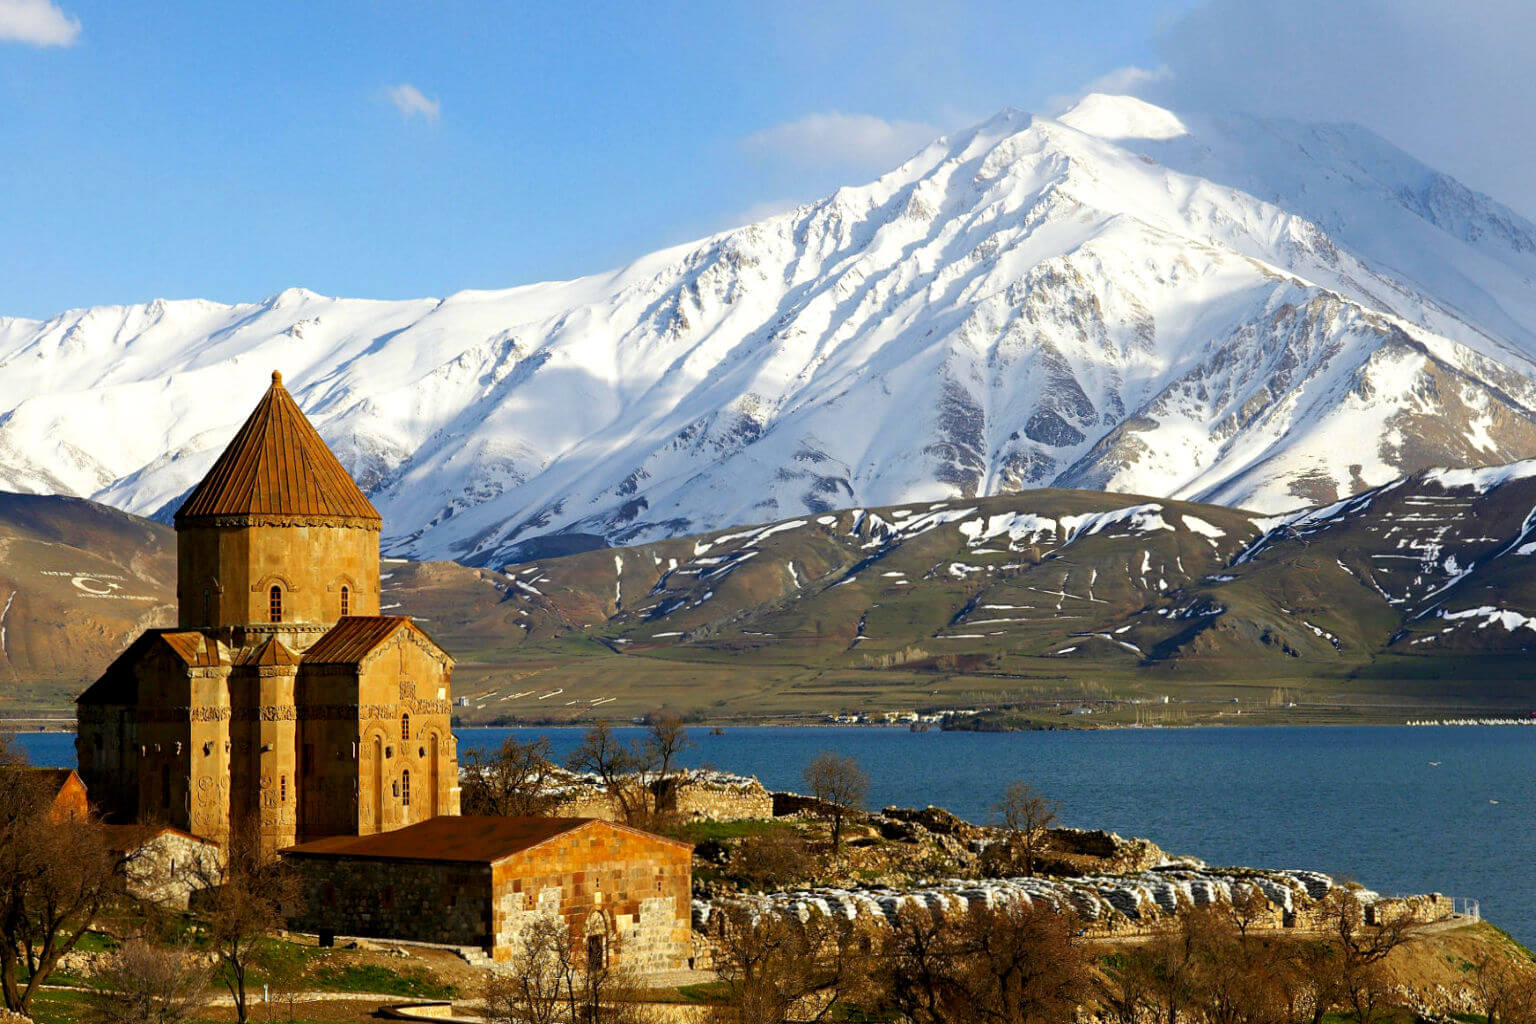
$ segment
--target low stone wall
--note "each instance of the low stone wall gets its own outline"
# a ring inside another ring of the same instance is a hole
[[[774,814],[774,796],[755,779],[713,773],[701,774],[687,778],[677,790],[677,811],[684,819],[726,821],[772,818]],[[613,821],[621,820],[622,816],[614,800],[593,779],[582,779],[579,784],[573,784],[550,812],[555,816],[600,818]]]

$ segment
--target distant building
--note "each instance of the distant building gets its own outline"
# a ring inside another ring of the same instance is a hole
[[[165,908],[183,910],[189,907],[193,893],[218,876],[222,853],[218,844],[168,826],[142,825],[100,825],[106,849],[122,860],[126,887],[132,895]]]
[[[225,841],[233,829],[257,829],[267,850],[326,836],[378,833],[458,811],[459,794],[455,743],[450,727],[452,658],[409,618],[379,616],[381,517],[324,443],[274,372],[271,388],[176,514],[179,626],[144,632],[79,699],[78,764],[97,806],[110,823],[164,823],[200,837]]]
[[[613,955],[643,973],[687,967],[691,949],[691,845],[607,821],[582,818],[442,817],[383,834],[318,840],[284,851],[303,879],[303,911],[292,927],[326,937],[339,935],[412,940],[483,949],[496,961],[512,958],[525,929],[542,914],[563,918],[580,952],[591,962],[604,963]]]

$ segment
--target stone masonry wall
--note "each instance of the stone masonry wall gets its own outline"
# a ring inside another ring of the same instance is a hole
[[[774,796],[753,778],[740,785],[722,786],[693,782],[683,786],[678,794],[678,812],[684,819],[693,820],[731,821],[772,818],[774,811]],[[572,791],[551,810],[551,815],[566,817],[593,817],[614,821],[622,817],[610,796],[595,786]]]
[[[296,856],[291,858],[301,882],[302,909],[289,923],[297,931],[464,946],[486,947],[491,941],[491,894],[489,866],[463,863]]]
[[[610,956],[644,973],[686,968],[691,951],[691,850],[687,846],[635,831],[601,824],[579,829],[495,865],[494,958],[504,961],[513,958],[525,930],[539,914],[557,913],[565,921],[574,944],[584,944],[588,935],[603,935]]]

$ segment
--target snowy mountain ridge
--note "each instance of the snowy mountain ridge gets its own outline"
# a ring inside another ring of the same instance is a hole
[[[276,369],[384,514],[389,553],[483,564],[607,543],[630,543],[847,507],[966,497],[1054,484],[1218,502],[1275,512],[1329,501],[1429,466],[1493,466],[1536,454],[1536,226],[1355,127],[1178,115],[1126,97],[1090,96],[1056,120],[1007,110],[972,130],[936,141],[880,179],[755,224],[649,255],[618,271],[575,280],[401,302],[334,299],[293,288],[256,305],[185,301],[71,311],[46,321],[0,319],[0,488],[88,496],[140,514],[168,513],[211,463]]]

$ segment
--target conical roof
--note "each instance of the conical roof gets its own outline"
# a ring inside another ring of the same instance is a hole
[[[273,372],[272,385],[221,456],[175,514],[176,523],[221,518],[312,516],[381,524],[380,515],[321,438],[282,383],[281,373]]]

